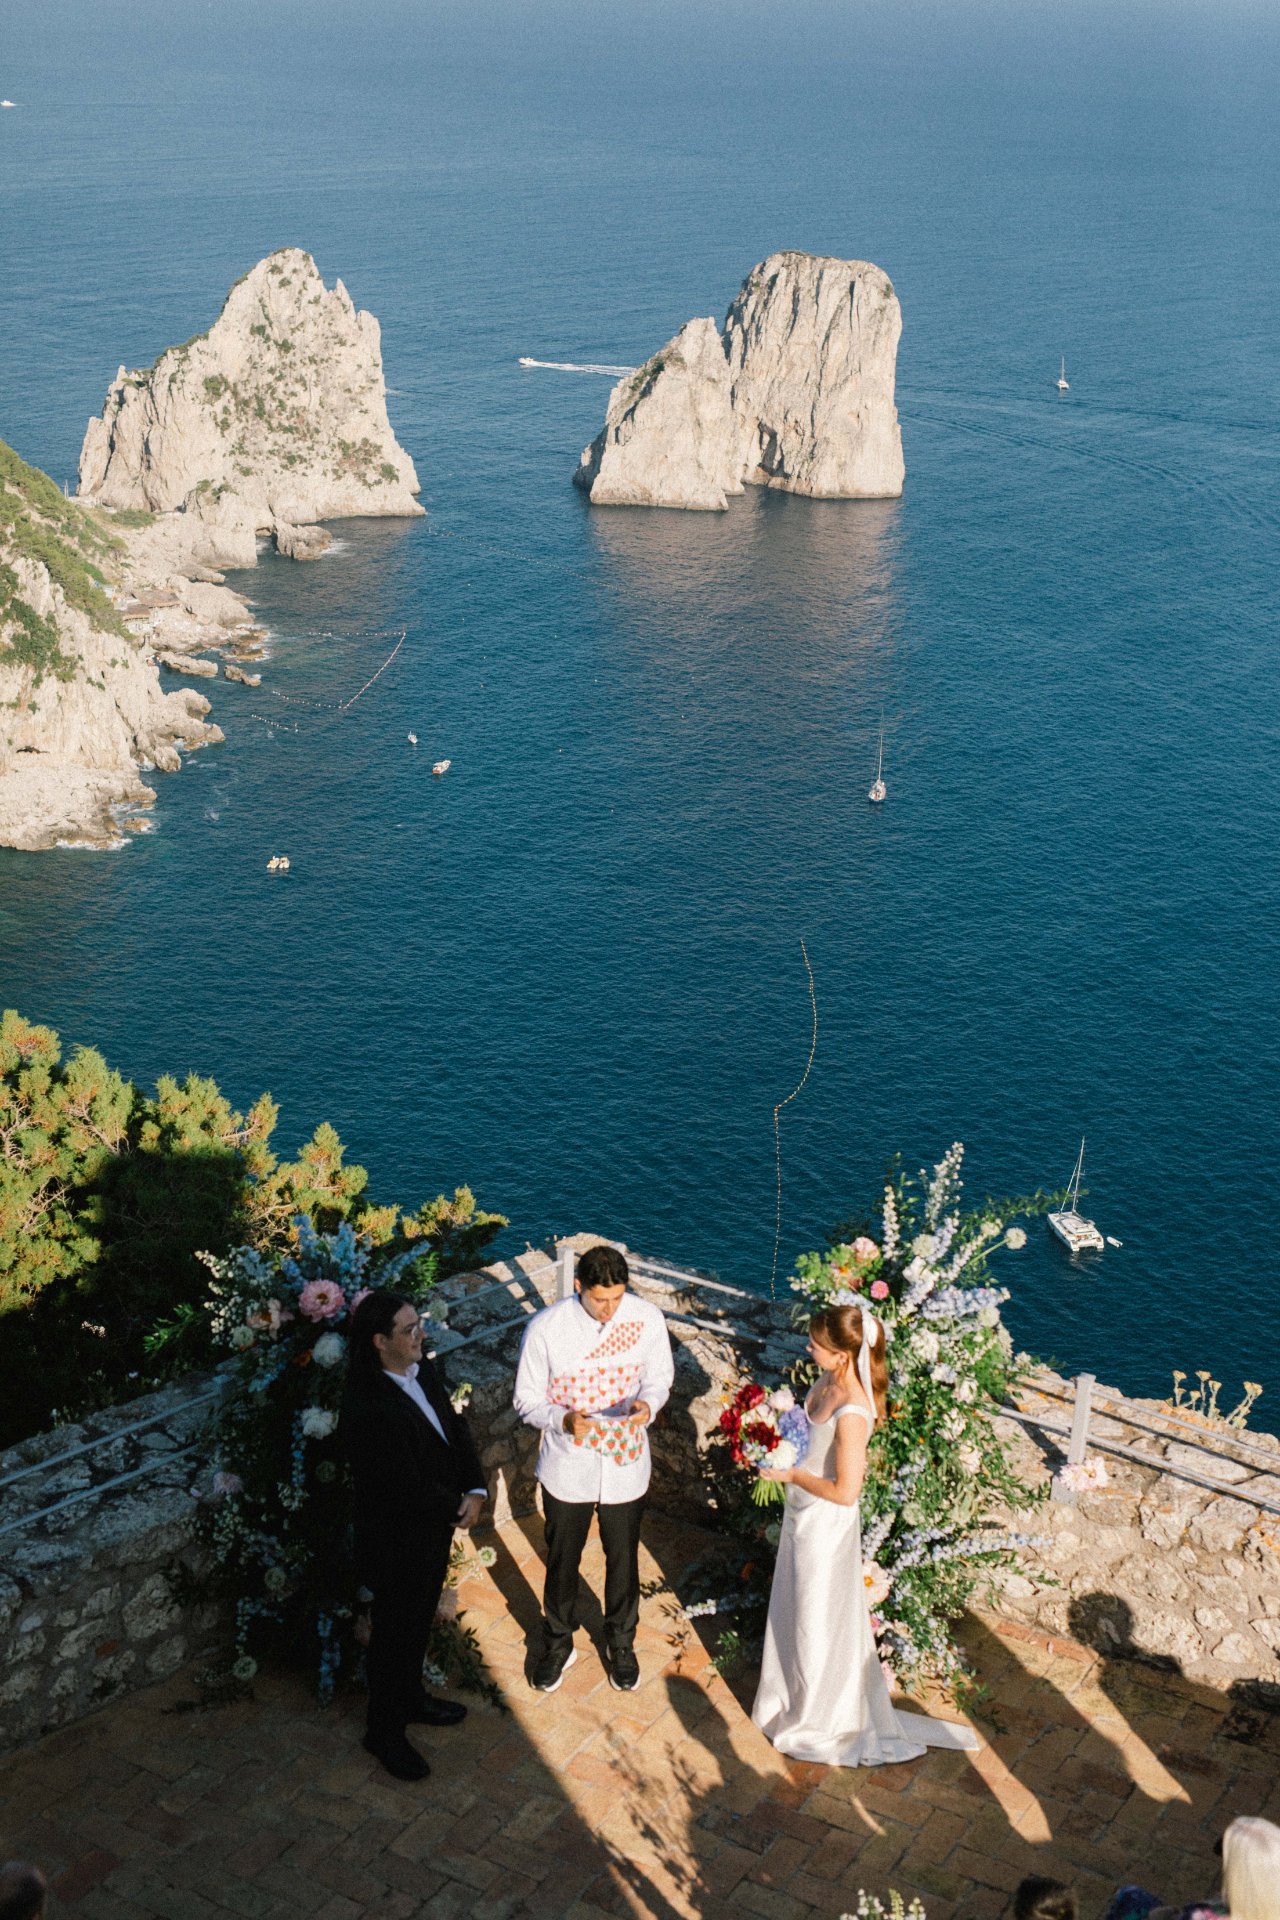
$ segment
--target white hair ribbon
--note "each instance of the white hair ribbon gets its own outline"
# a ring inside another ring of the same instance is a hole
[[[865,1307],[861,1307],[862,1339],[857,1365],[859,1380],[867,1399],[874,1420],[878,1416],[871,1372],[871,1352],[879,1340],[883,1345],[884,1337],[883,1326],[879,1319]]]

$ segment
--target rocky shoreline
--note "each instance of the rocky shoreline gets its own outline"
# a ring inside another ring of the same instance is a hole
[[[254,567],[264,536],[288,559],[317,560],[332,543],[324,518],[420,516],[417,474],[389,426],[378,321],[355,307],[341,281],[327,289],[310,254],[287,248],[262,260],[235,285],[209,331],[164,353],[149,370],[120,369],[84,438],[77,500],[67,501],[46,477],[0,443],[0,713],[0,845],[33,852],[54,847],[118,848],[144,827],[157,795],[142,774],[178,771],[183,753],[224,740],[204,693],[189,685],[166,691],[161,676],[258,686],[266,638],[246,597],[225,586],[225,570]]]

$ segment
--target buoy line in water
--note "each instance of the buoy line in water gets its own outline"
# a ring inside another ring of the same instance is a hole
[[[770,1298],[776,1300],[776,1272],[781,1235],[782,1199],[780,1137],[780,1111],[796,1099],[808,1080],[815,1056],[818,1033],[818,1018],[814,977],[803,936],[800,942],[807,974],[807,981],[812,1013],[812,1035],[807,1063],[801,1079],[789,1095],[773,1107],[773,1121],[775,1137],[776,1191],[775,1233],[770,1283]]]
[[[292,706],[302,706],[317,712],[342,713],[349,711],[391,665],[407,640],[407,628],[402,630],[386,630],[365,636],[369,638],[389,637],[392,632],[400,632],[396,644],[378,668],[354,694],[342,701],[319,702],[286,693],[272,686],[264,690],[274,698]],[[332,630],[296,631],[290,638],[312,637],[325,639],[337,637]]]

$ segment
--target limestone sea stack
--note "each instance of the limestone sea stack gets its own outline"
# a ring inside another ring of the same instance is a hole
[[[80,458],[79,493],[88,502],[117,509],[189,516],[181,546],[210,565],[253,565],[256,534],[277,534],[279,550],[310,558],[324,543],[298,538],[298,530],[331,518],[420,515],[419,485],[411,458],[396,441],[388,419],[378,323],[372,314],[357,310],[341,280],[328,290],[310,254],[291,247],[267,256],[234,286],[210,331],[165,352],[148,370],[118,370],[100,415],[89,422]]]
[[[789,251],[773,254],[748,274],[718,333],[710,320],[693,320],[649,362],[614,386],[601,435],[585,450],[574,480],[598,504],[720,509],[748,484],[825,498],[894,498],[903,491],[904,465],[893,390],[902,313],[891,283],[879,266]]]
[[[180,747],[190,749],[223,739],[220,729],[205,722],[210,702],[192,689],[163,693],[151,647],[131,630],[105,590],[122,557],[120,540],[0,441],[0,845],[32,850],[66,842],[94,846],[119,844],[121,809],[150,806],[156,795],[140,778],[143,767],[178,768]]]

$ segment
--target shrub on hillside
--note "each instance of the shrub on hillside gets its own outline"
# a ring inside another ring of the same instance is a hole
[[[235,1111],[211,1079],[162,1077],[150,1094],[123,1078],[93,1049],[78,1047],[65,1060],[57,1034],[10,1011],[0,1021],[0,1446],[65,1416],[137,1392],[140,1373],[156,1378],[145,1345],[158,1320],[167,1322],[164,1367],[199,1366],[211,1357],[205,1322],[195,1311],[209,1277],[197,1256],[247,1244],[269,1253],[290,1249],[300,1214],[328,1233],[346,1221],[375,1245],[433,1252],[441,1276],[477,1264],[506,1220],[478,1209],[469,1188],[425,1203],[413,1214],[367,1201],[367,1172],[345,1162],[343,1145],[332,1126],[321,1124],[293,1162],[279,1159],[270,1144],[279,1114],[266,1093],[245,1114]]]

